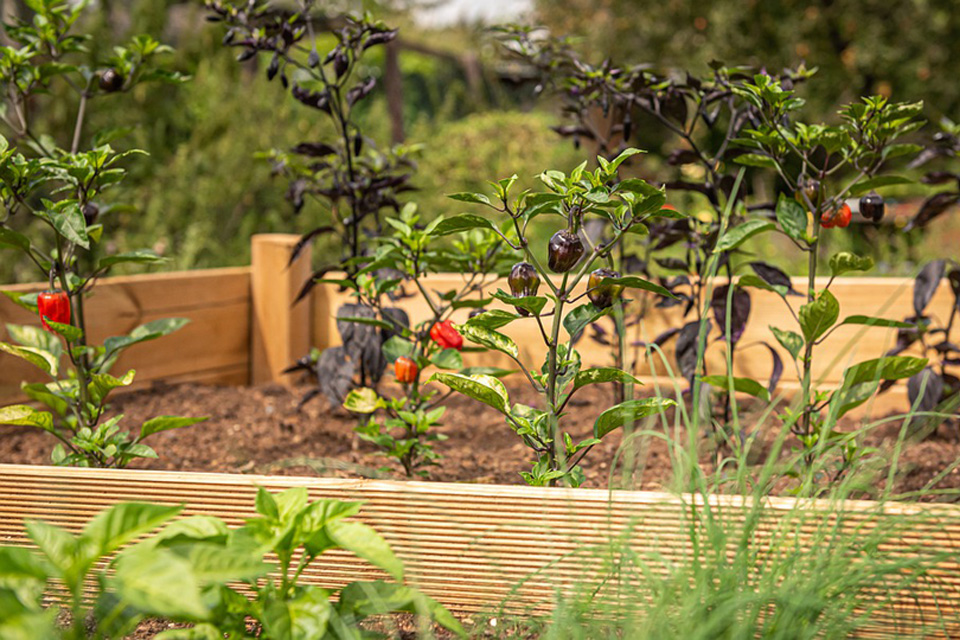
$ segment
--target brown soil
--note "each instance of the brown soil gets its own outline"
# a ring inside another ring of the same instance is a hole
[[[343,477],[403,477],[394,462],[378,455],[375,447],[354,435],[355,417],[339,407],[330,407],[325,400],[315,400],[298,409],[298,404],[306,388],[291,390],[275,385],[254,387],[160,386],[115,397],[112,411],[126,415],[122,424],[133,426],[154,415],[210,416],[208,421],[188,428],[156,434],[148,442],[161,454],[159,459],[135,461],[131,468],[290,475],[317,475]],[[522,484],[518,471],[529,469],[533,457],[496,411],[466,397],[455,395],[446,400],[447,412],[439,431],[449,438],[435,445],[442,457],[438,466],[430,468],[428,478],[435,481]],[[621,434],[615,431],[589,453],[583,463],[587,487],[621,486],[647,490],[667,488],[672,477],[668,445],[660,438],[646,438],[628,454],[620,450]],[[955,422],[945,424],[925,442],[907,444],[899,460],[898,491],[915,491],[960,458],[960,443]],[[46,434],[29,428],[6,427],[0,442],[0,461],[7,463],[48,464],[53,440]],[[589,437],[596,414],[612,404],[611,385],[586,386],[570,404],[565,422],[575,439]],[[901,425],[893,422],[873,430],[867,438],[867,446],[890,449],[897,439]],[[535,405],[538,399],[529,387],[510,385],[511,401]],[[620,464],[611,474],[611,464],[626,457],[636,461],[639,470],[626,479]],[[960,488],[960,470],[953,470],[937,487]],[[767,421],[761,438],[767,442],[775,436],[776,422]],[[701,463],[708,468],[714,456],[703,441]],[[669,417],[669,435],[674,436],[673,417]],[[658,422],[648,427],[663,432],[663,424]],[[750,424],[750,413],[741,416],[742,423]]]

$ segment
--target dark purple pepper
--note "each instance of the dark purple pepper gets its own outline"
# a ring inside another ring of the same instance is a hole
[[[859,205],[859,209],[862,216],[871,220],[875,223],[879,222],[883,217],[885,212],[885,204],[883,198],[875,192],[871,192],[861,198]]]
[[[610,283],[602,284],[604,278],[619,278],[620,274],[618,272],[608,268],[599,268],[591,273],[588,280],[588,297],[595,306],[601,309],[605,309],[611,306],[620,296],[623,290],[623,286]]]
[[[114,69],[110,68],[102,72],[99,79],[99,87],[106,92],[115,92],[121,89],[124,83],[124,79],[122,75]]]
[[[96,221],[99,215],[99,208],[97,204],[92,202],[87,202],[82,209],[82,213],[84,217],[86,226],[92,226]]]
[[[539,288],[541,282],[540,277],[533,265],[526,262],[521,262],[514,265],[508,278],[508,284],[510,288],[512,297],[522,297],[535,296]],[[529,316],[530,312],[528,310],[516,307],[517,312],[522,316]]]
[[[584,248],[579,236],[568,229],[563,229],[554,234],[550,240],[548,250],[548,265],[551,270],[558,273],[565,273],[575,266],[584,253]]]

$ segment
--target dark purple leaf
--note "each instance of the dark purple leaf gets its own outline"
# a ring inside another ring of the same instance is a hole
[[[339,80],[347,71],[349,67],[349,63],[347,55],[340,50],[334,57],[333,64],[337,80]]]
[[[336,346],[324,350],[317,363],[317,382],[322,392],[327,398],[332,406],[338,406],[342,404],[350,390],[354,386],[353,377],[355,370],[355,364],[348,355],[344,346]]]
[[[958,311],[960,311],[960,268],[956,269],[952,269],[947,275],[951,290],[955,298],[955,306]]]
[[[910,377],[907,383],[908,396],[911,407],[920,398],[917,410],[925,412],[933,411],[941,401],[943,390],[943,379],[930,366]],[[924,394],[920,397],[921,387]]]
[[[919,324],[926,319],[922,317],[913,317],[907,318],[903,321],[910,323],[915,323],[919,326],[908,328],[898,328],[896,345],[885,354],[887,356],[892,356],[900,354],[920,339],[921,331]]]
[[[293,149],[294,153],[310,157],[325,157],[336,153],[336,149],[332,146],[328,144],[320,142],[311,143],[305,142],[297,145]]]
[[[368,36],[363,45],[362,49],[365,50],[370,47],[382,44],[385,44],[395,39],[398,34],[398,29],[388,30],[375,32]]]
[[[777,350],[765,342],[761,343],[770,351],[772,358],[772,369],[767,388],[772,397],[782,375],[784,367],[782,359]]]
[[[931,347],[941,354],[947,354],[951,352],[956,352],[960,353],[960,345],[945,340]]]
[[[753,271],[763,280],[767,283],[774,286],[783,286],[787,288],[788,294],[795,295],[803,295],[796,291],[793,287],[791,278],[783,271],[776,267],[767,263],[759,261],[755,261],[748,264]]]
[[[346,97],[347,103],[351,107],[364,98],[372,91],[376,84],[376,79],[371,76],[366,80],[355,86],[348,91]]]
[[[268,81],[271,81],[276,75],[279,69],[279,54],[275,53],[270,62],[266,71],[266,74]]]
[[[904,228],[905,231],[909,231],[915,228],[922,228],[931,221],[941,215],[960,201],[960,193],[944,192],[932,196],[925,200],[917,214],[907,224]]]
[[[958,180],[960,180],[960,174],[946,171],[936,171],[928,173],[919,180],[923,183],[932,185],[941,184]]]
[[[730,313],[730,340],[734,345],[742,337],[750,314],[751,306],[751,299],[749,293],[741,287],[735,287],[732,296],[732,309]],[[725,339],[728,313],[727,304],[727,299],[729,291],[729,285],[724,285],[714,288],[711,304],[715,319]]]
[[[331,226],[322,226],[314,229],[301,237],[291,252],[287,267],[291,266],[301,254],[304,248],[312,242],[317,237],[323,234],[335,231],[335,228]]]
[[[307,297],[318,282],[332,267],[324,267],[314,272],[304,284],[298,294],[293,303],[294,305]]]
[[[680,330],[678,339],[676,345],[676,358],[682,376],[688,380],[691,384],[695,375],[698,358],[698,341],[700,322],[694,321],[687,324]],[[710,322],[706,319],[707,327],[707,331],[710,332]]]
[[[916,278],[914,283],[913,302],[915,311],[917,316],[922,316],[924,311],[928,305],[940,283],[945,271],[946,261],[942,259],[927,263],[923,268]]]

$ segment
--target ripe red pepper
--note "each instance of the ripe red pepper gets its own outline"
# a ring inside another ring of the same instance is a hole
[[[43,328],[48,331],[52,331],[46,320],[69,325],[71,317],[71,309],[69,297],[64,291],[58,289],[44,291],[39,294],[37,300],[37,306]]]
[[[824,212],[821,214],[820,223],[823,228],[828,229],[835,227],[836,223],[833,216],[830,212]]]
[[[852,210],[848,204],[844,203],[840,207],[834,214],[834,218],[836,225],[842,228],[846,228],[850,223],[852,219]]]
[[[435,342],[443,349],[451,349],[461,350],[463,346],[463,338],[453,326],[452,321],[446,320],[439,323],[434,323],[430,330],[430,337]]]
[[[410,358],[405,356],[401,356],[394,362],[394,370],[397,380],[402,383],[407,384],[414,382],[417,376],[418,371],[418,367],[414,361]]]

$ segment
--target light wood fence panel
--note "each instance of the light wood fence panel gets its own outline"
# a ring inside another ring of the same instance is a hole
[[[107,278],[98,283],[85,305],[91,341],[98,342],[109,336],[121,335],[146,322],[169,317],[186,317],[191,322],[179,331],[158,340],[133,346],[122,355],[113,371],[137,370],[134,389],[159,380],[170,382],[193,381],[221,384],[246,384],[249,378],[251,297],[250,292],[250,268],[242,267]],[[41,372],[12,356],[0,353],[0,402],[19,398],[20,381],[45,381]],[[7,323],[39,325],[39,318],[18,306],[4,296],[0,296],[0,340],[8,340]],[[6,290],[33,292],[46,288],[41,284],[2,286]]]
[[[327,498],[364,501],[360,517],[381,532],[406,565],[409,581],[456,612],[494,609],[504,603],[508,612],[523,613],[550,609],[556,590],[566,591],[586,577],[604,576],[603,561],[608,542],[624,534],[634,552],[654,559],[664,570],[672,564],[689,562],[692,551],[686,534],[691,506],[703,501],[661,493],[410,482],[85,469],[0,465],[0,545],[30,545],[23,526],[24,519],[41,519],[77,531],[97,512],[120,501],[145,500],[167,505],[186,504],[185,514],[209,514],[236,526],[252,515],[256,487],[277,491],[296,486],[307,487],[312,499]],[[888,514],[914,515],[927,508],[929,516],[880,547],[876,553],[918,555],[960,552],[960,509],[950,506],[888,505],[880,510],[875,503],[851,501],[844,504],[841,530],[855,536]],[[953,626],[949,635],[960,630],[960,573],[956,560],[943,561],[912,591],[895,593],[893,600],[875,615],[877,637],[899,637],[911,631],[909,626],[936,608]],[[757,536],[771,539],[770,552],[793,548],[777,527],[795,531],[798,544],[806,544],[819,525],[833,532],[838,512],[824,502],[771,498],[764,503]],[[336,588],[352,580],[378,578],[380,574],[347,553],[327,553],[303,574],[305,582]],[[709,504],[714,514],[731,522],[731,540],[747,511],[751,498],[718,497]],[[798,518],[799,510],[817,515],[811,518]]]
[[[761,342],[771,345],[780,354],[785,366],[779,390],[790,396],[799,389],[799,376],[787,353],[775,340],[769,326],[799,331],[795,320],[780,298],[772,293],[751,289],[752,307],[747,329],[740,341],[735,362],[735,375],[752,377],[765,382],[770,376],[773,358]],[[861,361],[882,356],[896,343],[896,329],[847,326],[839,329],[817,347],[813,372],[815,380],[828,387],[838,384],[846,367]],[[841,319],[854,314],[900,319],[912,314],[912,278],[839,278],[830,288],[841,304]],[[350,299],[349,292],[338,291],[334,285],[315,288],[313,296],[313,343],[322,349],[340,343],[335,320],[336,309]],[[500,330],[514,339],[520,349],[521,359],[531,368],[540,368],[546,350],[534,319],[527,317]],[[632,342],[650,342],[669,329],[683,326],[682,306],[663,309],[651,308],[642,322],[628,329]],[[674,358],[675,337],[663,347],[669,362],[658,356],[648,359],[640,346],[630,358],[639,363],[635,371],[649,381],[656,377],[660,384],[671,384],[667,365],[678,375]],[[593,366],[612,365],[613,357],[609,348],[590,339],[590,329],[577,345],[585,364]],[[902,383],[865,406],[876,412],[909,408]],[[928,314],[945,324],[954,298],[944,281],[928,307]],[[721,372],[725,369],[723,343],[712,340],[720,336],[720,329],[714,321],[708,353],[708,371]],[[458,274],[439,274],[428,278],[424,286],[430,291],[446,291],[462,287],[466,276]],[[498,353],[466,354],[466,364],[515,368],[515,364],[506,356]],[[429,318],[429,309],[415,297],[400,301],[415,324]],[[501,289],[507,290],[506,281],[494,282],[487,290],[487,295]],[[798,291],[805,291],[806,279],[796,277],[793,284]],[[454,321],[464,321],[470,310],[462,310],[453,315]],[[795,312],[805,301],[800,297],[790,297]],[[603,326],[612,334],[613,326],[611,319],[603,319]],[[488,308],[509,308],[497,300]],[[823,287],[827,280],[819,280],[817,285]],[[642,294],[633,292],[638,301]]]

